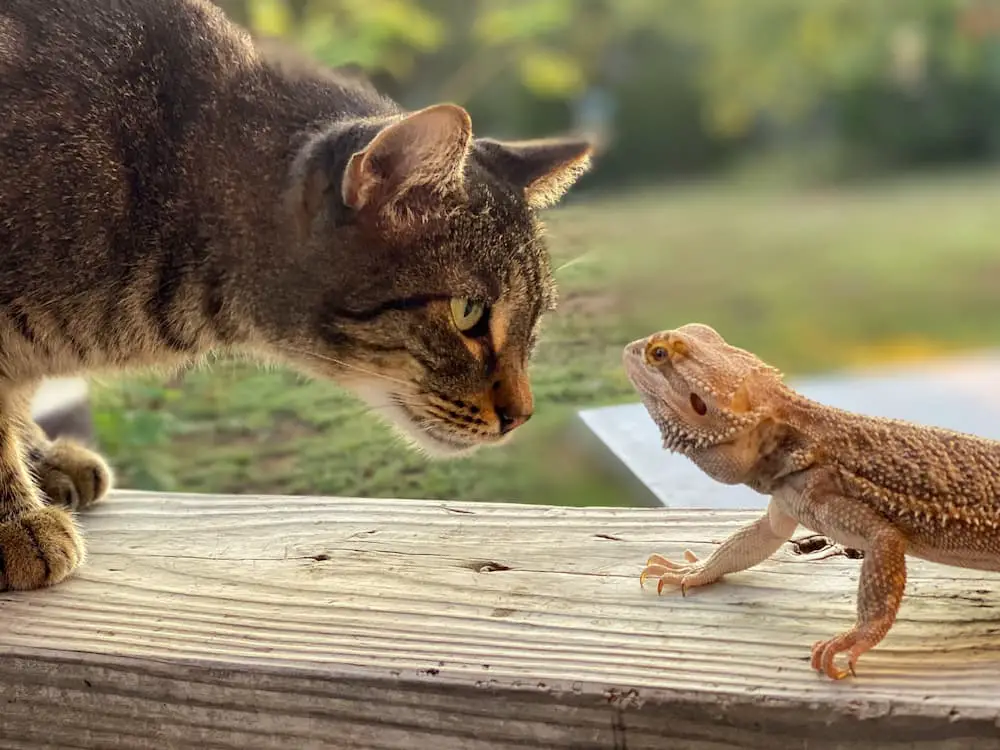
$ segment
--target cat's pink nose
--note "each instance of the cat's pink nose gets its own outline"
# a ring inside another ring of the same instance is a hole
[[[497,408],[496,413],[498,417],[500,426],[500,432],[505,435],[527,422],[533,413],[529,412],[525,414],[511,414],[502,408]]]

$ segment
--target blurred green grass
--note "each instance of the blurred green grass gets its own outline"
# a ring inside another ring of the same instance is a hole
[[[577,408],[635,400],[620,367],[621,345],[650,331],[696,321],[710,323],[736,344],[752,350],[790,374],[823,371],[900,358],[923,359],[959,349],[996,345],[1000,338],[1000,173],[979,173],[903,179],[860,186],[793,191],[776,186],[755,189],[732,181],[585,197],[546,216],[560,291],[560,309],[547,319],[533,371],[537,415],[510,444],[460,461],[430,462],[403,447],[363,406],[331,385],[237,363],[220,363],[188,372],[164,387],[162,377],[96,384],[95,409],[100,439],[124,486],[200,492],[325,494],[380,497],[450,498],[581,505],[629,502],[579,445],[569,428]]]

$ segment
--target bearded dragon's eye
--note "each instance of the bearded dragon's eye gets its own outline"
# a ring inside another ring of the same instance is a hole
[[[666,349],[661,346],[656,346],[649,350],[649,358],[655,363],[662,363],[668,359],[668,354]]]
[[[693,409],[698,415],[703,416],[707,413],[707,406],[703,400],[696,394],[692,393],[690,396],[690,402]]]

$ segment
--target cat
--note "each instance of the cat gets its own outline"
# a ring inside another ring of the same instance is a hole
[[[554,305],[555,292],[537,211],[557,202],[590,165],[591,145],[577,138],[508,142],[474,136],[466,110],[448,102],[408,112],[355,76],[269,61],[248,34],[206,0],[0,0],[0,588],[27,590],[54,584],[70,575],[86,555],[73,512],[105,495],[113,475],[100,455],[67,440],[50,441],[30,416],[31,395],[42,379],[139,367],[184,365],[215,351],[282,363],[349,388],[428,453],[455,455],[502,442],[533,414],[527,367],[541,316]]]

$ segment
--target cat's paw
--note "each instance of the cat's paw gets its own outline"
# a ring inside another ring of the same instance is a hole
[[[85,547],[70,515],[62,509],[48,506],[22,514],[0,524],[0,590],[27,590],[40,588],[58,583],[67,577],[82,563],[85,556]]]
[[[109,491],[112,481],[112,473],[102,457],[79,444],[67,439],[59,439],[44,448],[30,464],[39,488],[48,502],[74,510],[85,508],[102,498]]]

